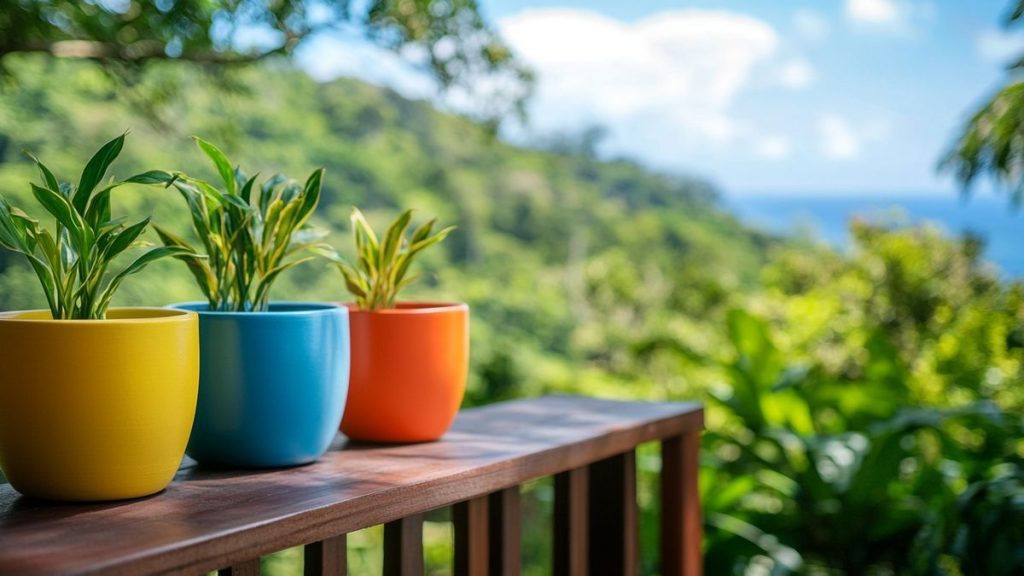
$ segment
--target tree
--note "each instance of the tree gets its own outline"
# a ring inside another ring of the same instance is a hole
[[[153,61],[186,61],[209,65],[241,64],[291,52],[305,40],[318,33],[331,31],[359,33],[377,44],[408,55],[434,77],[441,88],[475,93],[481,78],[500,78],[506,103],[521,112],[533,78],[481,16],[476,0],[372,0],[366,3],[349,0],[7,0],[0,14],[0,73],[9,72],[8,59],[15,54],[41,53],[58,58],[79,58],[98,62],[108,71],[129,80]],[[257,36],[260,42],[246,41]]]
[[[965,192],[969,192],[973,183],[986,176],[990,177],[998,187],[1008,191],[1014,204],[1018,205],[1024,198],[1024,77],[1020,76],[1024,68],[1024,55],[1020,55],[1008,68],[1009,75],[1006,85],[1001,89],[971,117],[951,149],[940,163],[940,170],[951,172]],[[1003,24],[1008,28],[1024,25],[1024,0],[1018,0]]]

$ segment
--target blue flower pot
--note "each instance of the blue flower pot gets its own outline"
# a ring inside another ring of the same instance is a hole
[[[213,312],[205,302],[177,304],[171,308],[198,311],[200,332],[200,376],[198,406],[186,454],[200,462],[249,467],[284,467],[312,462],[325,452],[337,431],[347,395],[350,361],[348,310],[338,305],[310,303],[272,303],[268,312]]]

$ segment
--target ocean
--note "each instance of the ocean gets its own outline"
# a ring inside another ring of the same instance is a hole
[[[946,196],[881,197],[877,196],[727,196],[723,199],[726,207],[748,224],[774,233],[791,234],[805,229],[815,237],[840,249],[848,248],[850,241],[847,224],[851,217],[856,216],[875,221],[905,223],[932,222],[950,234],[973,233],[985,239],[985,253],[987,258],[998,266],[1005,277],[1024,279],[1024,208],[1014,211],[1007,196],[980,196],[963,199],[953,193]]]

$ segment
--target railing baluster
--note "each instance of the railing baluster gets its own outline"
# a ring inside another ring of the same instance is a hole
[[[304,576],[345,576],[347,572],[347,541],[345,534],[309,544],[304,547]]]
[[[490,544],[489,562],[490,566],[490,574],[494,576],[519,576],[521,569],[521,510],[519,486],[515,486],[493,493],[489,496]]]
[[[487,495],[462,502],[453,506],[452,515],[455,535],[454,564],[454,576],[487,576],[489,564],[488,556],[489,550],[489,505]]]
[[[218,576],[259,576],[260,572],[260,562],[259,558],[238,563],[226,568],[218,570]]]
[[[661,504],[661,556],[663,576],[700,576],[702,572],[701,542],[702,536],[702,525],[698,481],[700,432],[691,432],[662,441]]]
[[[589,560],[590,574],[607,574],[613,576],[636,576],[638,568],[638,535],[636,489],[636,468],[635,451],[631,451],[596,462],[589,467]]]
[[[422,576],[424,572],[423,539],[423,514],[419,514],[410,516],[385,524],[384,535],[384,555],[383,570],[384,576]]]
[[[555,494],[553,572],[554,576],[584,576],[588,574],[587,559],[588,517],[588,471],[585,467],[571,470],[555,475]]]

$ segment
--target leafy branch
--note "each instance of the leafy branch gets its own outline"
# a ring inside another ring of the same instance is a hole
[[[977,110],[970,117],[958,134],[953,144],[940,161],[938,167],[940,172],[950,173],[966,194],[970,193],[972,185],[983,177],[988,177],[998,189],[1007,190],[1014,206],[1019,206],[1024,199],[1024,154],[1021,144],[1024,133],[1024,84],[1019,73],[1024,67],[1024,56],[1019,55],[1008,67],[1009,74],[1005,85]],[[1018,27],[1024,22],[1024,0],[1016,0],[1004,23],[1005,28],[1012,29]]]

